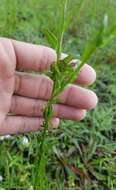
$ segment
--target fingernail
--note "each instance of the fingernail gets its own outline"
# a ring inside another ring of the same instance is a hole
[[[58,128],[60,121],[60,119],[58,118],[53,118],[50,122],[50,128]]]

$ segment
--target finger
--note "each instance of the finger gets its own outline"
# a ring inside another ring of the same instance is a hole
[[[33,118],[29,117],[13,116],[7,116],[3,124],[0,128],[0,133],[1,135],[12,134],[17,134],[30,132],[34,132],[40,130],[41,130],[43,122],[43,119],[41,118]],[[51,124],[52,126],[56,126],[57,127],[59,123],[59,119],[58,118],[54,118],[53,120],[52,118]]]
[[[11,105],[10,112],[13,113],[20,115],[27,116],[41,117],[43,116],[43,112],[47,103],[46,101],[34,99],[23,97],[17,96],[13,96],[11,103]],[[82,120],[85,116],[86,111],[85,110],[77,109],[73,107],[57,104],[55,105],[53,105],[53,112],[54,112],[53,116],[56,117],[65,119],[76,120]]]
[[[21,42],[14,40],[12,40],[12,41],[14,48],[17,60],[17,69],[25,69],[37,71],[42,71],[47,69],[51,67],[49,66],[55,61],[56,57],[56,52],[51,48],[44,46],[38,45],[34,45],[29,43]]]
[[[46,100],[50,99],[51,97],[53,86],[53,81],[51,80],[47,77],[43,75],[36,76],[32,76],[28,74],[17,73],[16,75],[15,94],[23,96],[32,98],[36,98]],[[74,85],[68,85],[59,97],[60,102],[67,105],[77,107],[75,108],[84,109],[91,109],[95,107],[96,107],[97,101],[97,97],[93,91]]]
[[[98,100],[97,96],[96,95],[93,91],[80,87],[79,87],[75,85],[68,85],[64,90],[59,96],[60,103],[65,104],[82,109],[89,110],[95,108],[97,104]]]
[[[84,85],[88,85],[86,86],[93,84],[95,82],[96,78],[96,73],[94,69],[90,66],[87,64],[85,64],[81,69],[80,73],[75,82],[78,84]]]
[[[16,55],[17,61],[17,68],[20,69],[27,69],[37,71],[42,71],[47,69],[50,68],[51,64],[56,60],[56,51],[51,48],[44,46],[38,45],[34,45],[29,43],[21,42],[13,40],[12,41]],[[77,79],[78,83],[87,85],[91,84],[95,81],[96,75],[95,71],[90,66],[86,65],[82,68],[79,78],[78,77],[78,81]],[[67,56],[66,54],[62,54],[62,58],[63,58]]]
[[[42,71],[47,69],[50,68],[51,64],[56,60],[56,52],[52,49],[48,47],[44,46],[36,45],[31,44],[17,41],[14,40],[12,41],[13,43],[16,55],[17,61],[17,68],[20,69],[27,69],[37,71]],[[85,64],[81,70],[80,76],[78,77],[77,81],[79,84],[88,85],[92,84],[95,80],[96,78],[96,74],[93,68],[86,64]],[[62,54],[62,58],[67,56],[66,55],[66,54]]]
[[[47,100],[51,97],[53,86],[53,81],[51,79],[44,75],[40,75],[36,76],[28,73],[28,74],[26,73],[16,72],[15,79],[15,94],[16,94],[28,97],[37,98]]]

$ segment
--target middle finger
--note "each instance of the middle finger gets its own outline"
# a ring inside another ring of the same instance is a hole
[[[16,74],[15,87],[15,94],[27,97],[41,99],[45,100],[49,100],[51,98],[53,86],[53,81],[44,75],[41,75],[35,76],[31,74],[17,72]],[[95,94],[95,93],[90,90],[80,87],[76,85],[70,84],[72,85],[68,85],[60,95],[59,98],[60,103],[65,104],[71,106],[82,109],[91,109],[95,107],[97,103],[97,98]]]
[[[10,110],[10,112],[15,114],[24,116],[33,117],[41,117],[43,116],[43,112],[47,103],[47,101],[35,99],[25,97],[17,96],[14,95],[12,98]],[[86,111],[85,110],[79,109],[72,107],[60,104],[56,104],[54,105],[53,106],[53,117],[64,118],[62,119],[78,120],[82,120],[85,116]]]

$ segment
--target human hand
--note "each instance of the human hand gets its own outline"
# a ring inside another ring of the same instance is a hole
[[[0,135],[9,134],[14,134],[28,132],[32,131],[36,131],[40,129],[43,121],[42,115],[43,113],[44,107],[47,101],[51,97],[53,86],[53,81],[44,75],[36,75],[27,71],[43,71],[50,68],[50,65],[55,61],[56,55],[55,51],[53,49],[43,46],[34,45],[4,38],[0,38]],[[53,106],[54,112],[54,117],[52,121],[52,125],[58,126],[59,122],[59,118],[74,120],[80,120],[84,118],[86,111],[96,107],[97,101],[97,97],[94,92],[85,88],[78,86],[79,85],[87,86],[93,83],[96,78],[96,74],[93,68],[86,64],[85,64],[82,69],[75,83],[67,86],[63,92],[59,95],[60,103]],[[21,70],[26,71],[22,73]]]

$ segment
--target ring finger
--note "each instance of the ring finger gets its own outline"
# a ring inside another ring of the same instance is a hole
[[[41,117],[43,116],[43,112],[46,104],[47,104],[47,101],[35,99],[29,98],[18,96],[13,96],[12,99],[11,103],[10,112],[19,115],[31,117]],[[54,105],[53,106],[53,113],[54,111],[53,117],[64,118],[64,119],[77,120],[82,120],[85,116],[86,111],[82,109],[78,109],[73,107],[60,104],[56,104]]]
[[[36,99],[49,100],[51,97],[53,86],[53,81],[44,75],[41,75],[35,76],[31,74],[17,72],[16,74],[15,94],[18,95],[22,96]],[[69,84],[59,96],[58,98],[59,98],[60,103],[70,106],[75,107],[79,109],[86,109],[88,110],[93,108],[96,107],[97,102],[97,98],[95,94],[95,93],[90,90],[83,88],[73,84],[70,85]]]

